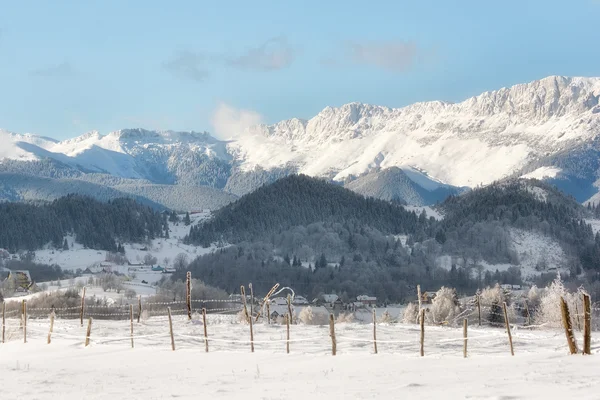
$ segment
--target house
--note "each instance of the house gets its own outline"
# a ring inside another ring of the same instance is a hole
[[[307,299],[305,297],[301,296],[295,296],[292,303],[295,305],[308,305],[309,303]]]
[[[113,264],[109,262],[101,262],[100,264],[100,268],[102,272],[108,273],[112,273],[113,271]]]
[[[128,262],[127,260],[128,266],[138,266],[140,267],[145,265],[144,263],[140,262],[134,263],[128,260]]]
[[[324,294],[323,296],[322,294],[323,301],[326,303],[333,304],[339,297],[335,294]]]
[[[287,306],[287,298],[283,297],[277,297],[272,299],[271,300],[271,304],[283,306]]]
[[[154,266],[150,268],[152,269],[150,270],[157,272],[164,272],[164,268],[160,266]]]
[[[365,295],[361,295],[357,296],[357,301],[365,305],[372,305],[370,306],[376,305],[377,299],[376,297]]]
[[[431,304],[434,297],[435,297],[435,293],[430,293],[426,291],[421,294],[421,300],[422,304]]]
[[[8,275],[7,279],[14,279],[15,283],[15,290],[18,292],[28,292],[33,285],[29,271],[25,270],[17,270],[13,271],[10,271]]]
[[[337,298],[332,304],[332,306],[333,310],[340,311],[345,309],[345,306],[341,299]]]
[[[163,269],[162,273],[166,274],[175,273],[176,271],[176,269],[174,268],[168,268],[168,267]]]

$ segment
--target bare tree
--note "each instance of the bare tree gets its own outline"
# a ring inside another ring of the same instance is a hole
[[[188,258],[187,254],[183,253],[179,253],[175,258],[174,261],[173,266],[174,264],[175,269],[180,270],[185,269],[188,265]]]

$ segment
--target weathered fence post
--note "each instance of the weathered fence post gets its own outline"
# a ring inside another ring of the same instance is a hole
[[[267,314],[267,321],[269,325],[271,324],[270,309],[270,300],[267,300],[266,304]]]
[[[591,300],[589,294],[584,294],[583,297],[584,319],[584,345],[583,354],[591,355]]]
[[[186,304],[187,308],[188,320],[191,320],[192,318],[191,296],[191,273],[189,270],[186,275]]]
[[[209,351],[208,344],[207,327],[206,308],[202,308],[203,323],[204,333],[205,348],[205,352],[207,352]]]
[[[293,318],[291,306],[291,297],[288,293],[287,298],[287,303],[289,319],[290,319],[290,324],[294,323],[293,322]]]
[[[131,347],[134,348],[134,337],[133,318],[133,304],[130,304],[130,329],[131,343]]]
[[[291,320],[290,314],[286,314],[286,324],[287,328],[286,345],[286,351],[288,355],[290,351],[290,318]]]
[[[251,298],[250,311],[250,317],[252,318],[254,315],[254,299],[253,288],[252,283],[249,283],[250,294]]]
[[[171,342],[171,346],[173,351],[175,351],[175,344],[173,330],[172,323],[171,308],[169,307],[167,307],[168,315],[169,326]]]
[[[53,332],[53,327],[54,323],[55,313],[53,309],[50,315],[50,326],[48,335],[47,342],[49,345],[51,342],[51,336]]]
[[[425,315],[425,311],[423,308],[420,312],[420,333],[421,331],[420,338],[420,354],[422,358],[424,355],[424,344],[425,332],[424,327]]]
[[[23,308],[23,333],[24,343],[27,343],[27,305],[26,300],[23,300],[22,306]]]
[[[480,296],[478,293],[476,296],[476,300],[478,312],[478,325],[481,326],[481,301]]]
[[[142,307],[141,296],[140,294],[138,297],[138,309],[137,322],[139,325],[141,316],[142,311]]]
[[[250,318],[249,319],[250,333],[250,337],[251,351],[253,354],[254,350],[254,344],[253,327],[253,322],[252,317]]]
[[[463,327],[463,335],[464,341],[463,352],[464,358],[467,358],[467,335],[468,323],[468,319],[465,318],[464,320]]]
[[[335,356],[337,351],[337,346],[336,342],[335,329],[334,315],[330,313],[329,323],[330,321],[330,334],[332,342],[332,355]]]
[[[422,307],[422,298],[421,289],[420,285],[417,285],[417,289],[418,305],[418,317],[419,319]]]
[[[507,306],[506,302],[503,302],[503,310],[505,322],[506,327],[508,335],[511,354],[514,357],[514,353],[513,344],[511,332],[510,325],[507,312]]]
[[[263,300],[259,308],[255,317],[255,322],[258,322],[258,320],[261,315],[262,310],[265,305],[265,303],[271,296],[280,285],[278,284],[280,283],[276,283],[267,294],[263,299]]]
[[[5,343],[5,320],[6,308],[6,304],[3,300],[2,305],[2,343]]]
[[[374,353],[377,354],[378,354],[377,344],[376,333],[376,311],[374,307],[373,310],[373,335]]]
[[[90,317],[88,321],[87,331],[86,334],[85,343],[85,347],[87,347],[89,345],[91,333],[92,323],[92,318]]]
[[[580,319],[580,315],[578,309],[577,299],[575,299],[575,309],[576,313],[575,316],[575,320],[577,324],[577,330],[580,331],[581,331]]]
[[[86,288],[84,285],[81,298],[80,317],[80,324],[82,328],[83,326],[84,308],[85,302],[85,298]]]
[[[577,351],[577,346],[575,340],[573,329],[570,317],[570,313],[566,302],[562,296],[561,299],[561,308],[562,320],[565,331],[566,336],[570,352],[570,354],[576,354],[578,350]]]

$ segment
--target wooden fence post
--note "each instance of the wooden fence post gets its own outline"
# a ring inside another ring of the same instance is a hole
[[[139,295],[138,298],[138,311],[137,322],[139,325],[140,321],[142,310],[141,295]]]
[[[424,355],[424,344],[425,332],[424,327],[425,315],[425,311],[423,308],[420,312],[420,329],[421,333],[420,338],[420,354],[422,358]]]
[[[332,355],[335,356],[337,351],[337,346],[336,342],[335,329],[334,315],[330,313],[330,320],[329,318],[330,326],[330,334],[332,342]]]
[[[84,285],[81,298],[80,318],[80,324],[82,328],[83,326],[84,308],[85,302],[85,298],[86,288]]]
[[[254,315],[254,299],[253,288],[252,283],[249,283],[250,294],[251,298],[250,311],[250,317],[252,318]]]
[[[577,330],[581,332],[580,317],[578,309],[577,299],[575,299],[575,310],[576,312],[575,316],[575,320],[577,324]]]
[[[467,335],[468,323],[468,319],[465,318],[464,320],[463,327],[463,335],[464,341],[463,352],[464,358],[467,358]]]
[[[23,300],[22,306],[23,308],[23,333],[24,343],[27,343],[27,305],[26,300]]]
[[[51,342],[51,336],[53,332],[53,328],[55,315],[54,309],[50,315],[50,326],[48,335],[47,342],[49,345]]]
[[[271,324],[270,311],[270,300],[267,300],[266,304],[267,312],[267,320],[269,325]]]
[[[134,337],[133,318],[133,304],[130,304],[130,329],[131,343],[131,347],[134,348]]]
[[[88,321],[87,331],[86,334],[85,343],[85,347],[87,347],[89,345],[91,333],[92,323],[92,318],[90,317]]]
[[[514,356],[514,352],[512,338],[511,332],[510,325],[507,312],[507,306],[506,302],[503,302],[503,310],[505,322],[506,327],[508,335],[511,354],[513,356]]]
[[[251,316],[249,319],[250,333],[250,337],[251,351],[253,354],[254,350],[254,344],[253,327],[253,321]]]
[[[290,350],[290,320],[291,318],[289,313],[287,314],[286,315],[286,321],[287,331],[286,350],[287,354],[289,354]]]
[[[373,335],[374,353],[377,354],[378,354],[377,344],[376,333],[376,311],[374,307],[373,310]]]
[[[208,344],[207,327],[206,308],[202,308],[203,323],[204,333],[205,348],[205,352],[208,352],[209,350]]]
[[[293,318],[291,306],[291,297],[288,293],[287,298],[287,303],[289,319],[290,319],[290,324],[294,323],[293,322]]]
[[[476,300],[478,312],[478,325],[481,326],[481,301],[480,296],[478,293],[476,296]]]
[[[263,299],[263,300],[259,308],[255,317],[255,322],[258,322],[258,320],[260,316],[266,301],[267,301],[279,286],[280,286],[279,283],[276,283],[267,294]]]
[[[191,320],[192,318],[191,296],[191,273],[189,270],[186,275],[186,304],[187,308],[188,320]]]
[[[570,354],[576,354],[578,350],[573,332],[573,329],[570,317],[570,313],[566,302],[562,296],[561,299],[561,308],[562,320],[565,331],[566,336],[570,352]]]
[[[584,343],[583,354],[591,355],[591,300],[589,294],[584,294],[583,297],[584,319]]]
[[[169,307],[167,307],[168,315],[169,326],[171,342],[171,346],[173,351],[175,351],[175,344],[173,330],[172,323],[171,308]]]
[[[420,285],[417,285],[418,306],[418,318],[420,317],[420,313],[422,308],[422,298],[421,289]]]
[[[5,343],[5,320],[6,308],[6,304],[3,300],[2,305],[2,343]]]

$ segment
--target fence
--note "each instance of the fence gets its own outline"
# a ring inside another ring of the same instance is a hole
[[[531,324],[531,315],[526,305],[514,303],[504,312],[503,308],[478,306],[476,301],[469,302],[461,313],[449,321],[434,322],[424,311],[420,313],[427,324],[408,324],[381,322],[374,316],[372,323],[337,323],[333,317],[328,325],[306,325],[286,317],[281,323],[273,323],[265,318],[259,319],[257,309],[252,315],[252,324],[238,316],[244,305],[230,300],[192,300],[192,319],[188,316],[188,301],[162,302],[144,302],[136,299],[129,304],[118,306],[105,306],[84,304],[83,313],[80,305],[61,308],[43,308],[27,307],[27,302],[3,303],[2,343],[17,341],[79,344],[83,346],[108,344],[126,347],[148,346],[175,349],[194,348],[203,351],[244,351],[299,352],[307,354],[344,354],[357,352],[386,353],[402,353],[425,356],[429,354],[463,357],[495,354],[504,355],[514,353],[568,349],[564,329],[540,329],[544,326]],[[574,326],[573,333],[577,342],[582,343],[584,329]],[[600,349],[597,342],[590,340],[590,353]]]

